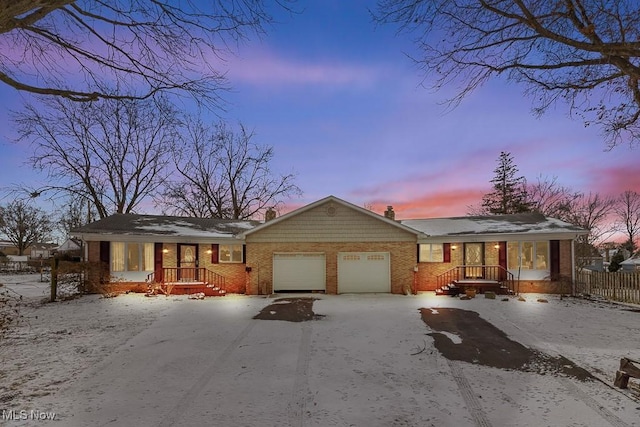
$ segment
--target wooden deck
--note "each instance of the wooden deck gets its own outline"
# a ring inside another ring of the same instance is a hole
[[[167,296],[172,295],[190,295],[202,293],[206,296],[226,296],[226,291],[214,285],[210,285],[204,282],[194,281],[181,281],[179,282],[168,282],[156,284],[150,287],[149,293],[154,294],[163,294]]]
[[[204,294],[204,296],[225,296],[226,292],[224,289],[225,281],[225,277],[205,268],[199,267],[195,268],[191,267],[164,267],[157,276],[155,272],[150,273],[147,277],[148,290],[146,295],[156,295],[161,294],[168,295],[185,295]]]
[[[467,289],[474,289],[480,294],[490,291],[497,293],[495,294],[507,295],[510,293],[509,289],[496,280],[482,279],[461,279],[459,280],[455,280],[451,283],[435,290],[437,295],[447,295],[456,296],[460,294],[464,294]]]
[[[465,292],[468,289],[475,289],[476,292],[483,293],[487,291],[491,291],[497,294],[517,294],[516,283],[512,273],[508,271],[505,267],[498,265],[486,265],[469,267],[462,265],[458,265],[448,270],[437,276],[437,280],[436,295],[458,295]]]

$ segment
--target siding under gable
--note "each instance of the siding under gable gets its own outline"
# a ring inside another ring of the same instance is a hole
[[[247,243],[254,242],[402,242],[416,242],[416,235],[390,224],[337,203],[329,202],[250,234],[246,238]]]

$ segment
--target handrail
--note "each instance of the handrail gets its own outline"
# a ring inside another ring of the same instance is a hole
[[[147,283],[169,283],[192,282],[202,282],[223,289],[225,285],[225,277],[204,267],[162,267],[162,277],[160,278],[156,277],[155,272],[153,272],[147,275]]]
[[[501,265],[485,265],[471,266],[461,265],[452,268],[437,276],[437,287],[440,288],[444,286],[452,284],[453,282],[465,279],[472,279],[493,280],[498,282],[502,285],[507,287],[512,293],[517,293],[515,286],[515,279],[514,275]]]

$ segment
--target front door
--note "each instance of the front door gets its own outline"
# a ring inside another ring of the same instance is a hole
[[[198,245],[180,244],[178,245],[179,255],[179,263],[178,280],[185,282],[198,281]]]
[[[465,243],[464,248],[464,257],[465,269],[465,278],[483,278],[483,271],[482,267],[483,263],[484,243]]]

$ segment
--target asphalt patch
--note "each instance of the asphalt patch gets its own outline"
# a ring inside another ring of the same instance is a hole
[[[300,298],[281,298],[277,299],[271,304],[262,309],[253,319],[268,320],[277,320],[293,322],[299,322],[317,320],[325,316],[313,313],[313,302],[319,298],[302,297]]]
[[[433,337],[435,346],[442,355],[450,360],[455,360],[502,369],[553,375],[560,375],[574,378],[583,381],[596,379],[590,373],[563,356],[553,357],[543,352],[526,347],[519,343],[508,338],[504,332],[480,317],[478,313],[473,311],[451,308],[440,308],[434,309],[420,308],[422,320],[434,332],[427,334]]]

